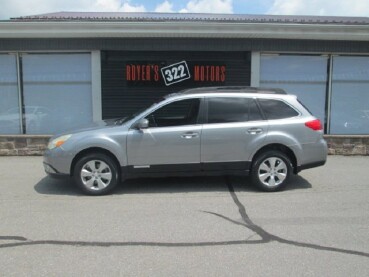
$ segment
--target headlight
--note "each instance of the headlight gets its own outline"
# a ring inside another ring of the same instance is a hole
[[[59,147],[65,143],[72,135],[65,135],[58,137],[49,142],[48,147],[49,150],[53,149],[57,147]]]

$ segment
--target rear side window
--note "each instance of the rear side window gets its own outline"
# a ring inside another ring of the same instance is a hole
[[[282,119],[287,118],[294,117],[299,115],[299,113],[291,107],[285,103],[279,100],[269,99],[259,99],[259,102],[262,109],[267,119],[271,120],[276,119]]]
[[[261,115],[255,102],[253,99],[243,98],[220,97],[208,98],[208,123],[224,123],[239,122],[243,122],[251,120],[258,120],[262,119]]]

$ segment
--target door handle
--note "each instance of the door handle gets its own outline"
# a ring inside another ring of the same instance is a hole
[[[189,139],[198,137],[198,133],[194,132],[188,132],[181,135],[181,137],[185,139]]]
[[[253,135],[262,133],[263,131],[263,129],[259,128],[251,128],[247,130],[248,133]]]

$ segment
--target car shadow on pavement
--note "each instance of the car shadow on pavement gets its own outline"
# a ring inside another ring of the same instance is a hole
[[[200,192],[228,192],[228,188],[226,184],[226,177],[220,176],[215,177],[185,177],[155,178],[144,178],[128,180],[118,185],[113,192],[113,194],[134,194],[157,193],[177,193]],[[83,196],[80,190],[73,184],[72,180],[60,180],[51,178],[46,176],[34,186],[36,192],[40,194],[57,195]],[[230,179],[236,190],[241,191],[259,193],[257,192],[263,193],[256,188],[251,182],[250,177],[244,177],[232,176]],[[307,180],[300,176],[292,176],[290,181],[284,189],[286,191],[312,188],[312,186]]]
[[[257,188],[256,186],[252,184],[251,177],[245,177],[233,176],[229,178],[231,182],[234,187],[234,189],[238,191],[253,192],[265,193]],[[291,191],[295,190],[308,189],[312,188],[312,184],[310,182],[299,175],[292,175],[289,181],[286,185],[282,191]]]
[[[38,182],[34,187],[35,191],[40,194],[53,195],[63,195],[80,196],[81,194],[77,187],[73,184],[72,180],[66,179],[58,179],[52,178],[48,176],[46,176]]]

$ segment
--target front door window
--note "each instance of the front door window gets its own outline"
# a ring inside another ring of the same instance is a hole
[[[199,110],[200,103],[200,99],[187,99],[184,100],[173,102],[162,107],[150,114],[147,118],[149,121],[149,127],[164,127],[177,126],[192,125],[197,123],[198,114]]]

